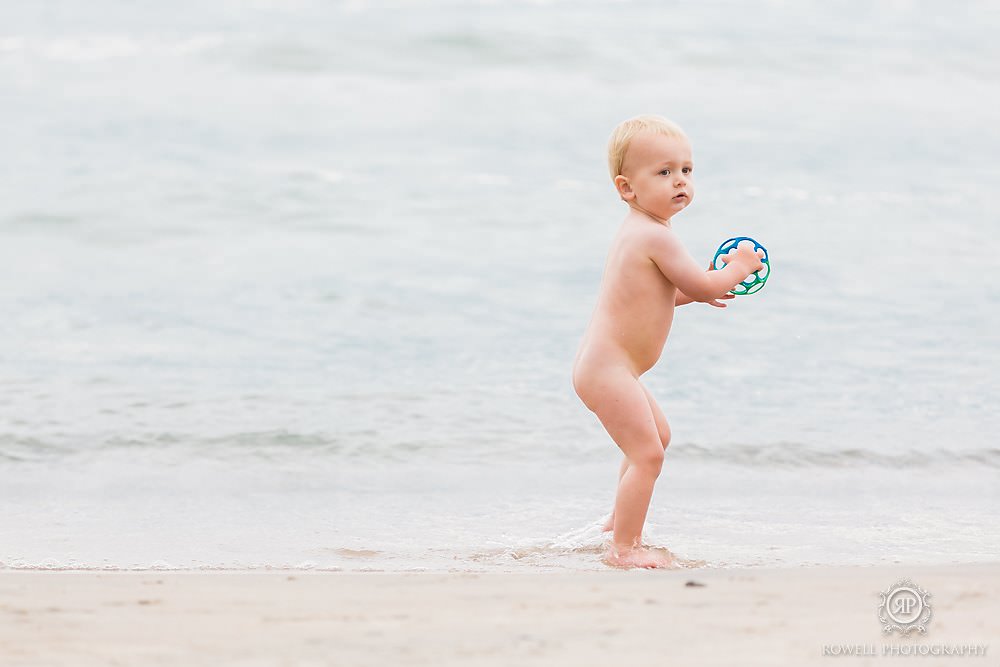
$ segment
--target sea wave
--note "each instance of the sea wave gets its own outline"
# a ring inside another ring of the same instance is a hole
[[[1000,447],[990,446],[968,449],[941,447],[889,452],[869,448],[853,447],[821,448],[793,442],[776,442],[761,444],[719,444],[705,445],[693,443],[685,443],[677,448],[676,457],[702,461],[716,461],[741,465],[764,466],[780,466],[794,468],[843,468],[860,465],[891,468],[928,468],[945,465],[964,465],[973,464],[992,469],[1000,469]]]
[[[101,436],[28,436],[0,432],[0,464],[21,464],[100,456],[117,452],[159,452],[163,457],[178,463],[195,456],[202,459],[235,460],[286,461],[297,456],[328,458],[331,462],[348,459],[378,464],[412,460],[448,462],[469,465],[488,465],[500,455],[507,461],[533,462],[541,456],[569,457],[579,461],[599,460],[607,454],[603,449],[581,449],[576,446],[549,445],[542,453],[539,444],[498,432],[460,437],[451,434],[446,438],[388,438],[377,430],[350,433],[300,432],[279,429],[204,436],[178,432]],[[718,443],[676,442],[670,447],[669,456],[673,461],[735,466],[801,468],[849,468],[858,466],[893,469],[922,469],[940,467],[961,467],[1000,470],[1000,447],[989,445],[977,447],[942,447],[889,451],[866,447],[825,447],[810,442],[776,441],[767,443]]]

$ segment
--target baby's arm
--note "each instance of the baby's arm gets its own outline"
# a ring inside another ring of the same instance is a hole
[[[764,267],[760,261],[763,256],[763,251],[754,252],[749,242],[743,242],[737,248],[726,255],[727,266],[719,270],[704,272],[690,254],[673,231],[669,229],[659,229],[652,237],[649,245],[650,257],[666,278],[675,285],[677,289],[693,301],[710,302],[721,298],[749,275]]]
[[[676,290],[675,303],[675,307],[696,302],[693,299],[678,289]],[[722,303],[721,300],[729,300],[735,298],[735,294],[728,293],[716,300],[707,301],[710,305],[721,308],[725,308],[726,304]],[[714,270],[713,266],[714,262],[709,262],[708,267],[708,271]]]

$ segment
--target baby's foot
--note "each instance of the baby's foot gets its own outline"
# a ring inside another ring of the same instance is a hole
[[[613,530],[614,524],[614,511],[609,516],[604,523],[602,527],[602,532],[609,532]]]
[[[610,566],[627,569],[632,568],[673,568],[678,566],[676,560],[669,551],[653,549],[640,546],[630,548],[626,547],[616,547],[613,543],[609,543],[606,547],[601,561]]]

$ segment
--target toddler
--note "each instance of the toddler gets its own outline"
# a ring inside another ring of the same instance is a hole
[[[732,298],[727,292],[753,272],[762,268],[763,251],[754,251],[750,242],[743,242],[726,256],[727,265],[721,270],[704,272],[686,249],[672,228],[672,217],[687,207],[694,197],[692,148],[687,137],[677,125],[660,116],[642,115],[623,122],[613,131],[608,148],[609,171],[619,195],[630,208],[610,247],[594,312],[584,335],[573,366],[573,387],[584,404],[592,411],[624,454],[613,511],[604,530],[614,531],[603,556],[604,562],[617,567],[666,567],[674,564],[669,556],[641,545],[642,531],[653,490],[671,434],[667,420],[640,377],[657,363],[669,333],[675,307],[697,301],[725,308],[721,300]]]

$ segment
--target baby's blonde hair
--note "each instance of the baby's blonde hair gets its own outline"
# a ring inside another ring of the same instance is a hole
[[[641,132],[648,131],[667,136],[687,138],[686,133],[675,123],[659,115],[645,114],[625,120],[616,127],[612,133],[608,145],[608,162],[610,174],[613,181],[621,172],[626,153],[634,137]]]

